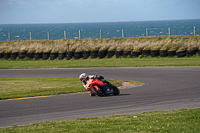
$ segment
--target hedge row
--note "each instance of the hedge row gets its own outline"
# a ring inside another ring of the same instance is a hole
[[[126,58],[129,56],[132,58],[135,58],[140,56],[147,57],[145,56],[158,57],[156,56],[165,57],[173,57],[175,56],[179,57],[183,57],[188,56],[188,57],[198,54],[200,57],[200,50],[192,50],[176,51],[158,50],[143,50],[138,52],[130,51],[115,51],[99,50],[101,51],[95,50],[97,51],[89,51],[75,52],[71,51],[62,53],[53,53],[49,52],[33,53],[22,52],[6,53],[0,53],[0,59],[5,59],[5,60],[9,59],[13,60],[20,59],[25,59],[25,58],[29,60],[32,59],[38,60],[39,59],[47,60],[48,59],[52,60],[57,59],[61,60],[66,58],[68,60],[73,59],[71,58],[78,59],[82,59],[80,58],[86,59],[90,57],[92,59],[97,58],[101,59],[106,58],[104,57],[110,58],[114,56],[117,58],[121,57]]]

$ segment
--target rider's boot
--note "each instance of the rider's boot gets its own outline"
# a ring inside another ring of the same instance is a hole
[[[107,88],[102,87],[102,90],[105,95],[107,95]]]
[[[90,92],[90,96],[94,96],[96,95],[92,92]]]
[[[107,89],[107,94],[109,94],[113,93],[113,89],[112,88],[108,88],[110,89]]]

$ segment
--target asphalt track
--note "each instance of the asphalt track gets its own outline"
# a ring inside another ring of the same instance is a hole
[[[106,116],[120,114],[130,114],[160,110],[173,110],[187,108],[185,109],[194,108],[200,108],[200,67],[130,67],[128,68],[80,68],[58,69],[26,69],[0,70],[0,78],[29,77],[78,77],[80,73],[85,72],[88,74],[92,74],[103,75],[105,78],[118,80],[139,81],[145,83],[145,85],[140,87],[134,87],[130,89],[122,89],[119,96],[96,97],[90,97],[89,94],[69,94],[46,97],[35,98],[31,99],[5,100],[0,100],[0,127],[4,127],[16,125],[20,125],[41,122],[60,120],[81,118],[90,117]]]

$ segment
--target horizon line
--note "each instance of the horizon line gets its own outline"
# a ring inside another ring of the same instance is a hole
[[[198,19],[178,19],[164,20],[145,20],[141,21],[143,20],[133,21],[115,21],[101,22],[71,22],[68,23],[66,22],[67,23],[63,22],[58,23],[60,22],[50,23],[6,23],[8,24],[3,23],[1,24],[0,22],[0,25],[10,25],[14,24],[12,25],[25,24],[83,24],[98,23],[119,23],[134,22],[146,22],[161,21],[173,21],[188,20],[200,20],[200,18],[196,18]]]

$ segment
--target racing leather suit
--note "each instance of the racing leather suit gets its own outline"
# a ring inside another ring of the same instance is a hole
[[[106,80],[103,76],[92,75],[88,75],[84,82],[82,82],[83,85],[86,90],[87,90],[87,89],[86,85],[88,80],[90,79],[88,78],[92,78],[96,79],[97,78],[102,81],[102,82],[108,84],[106,85],[111,85],[111,83],[107,81]]]

